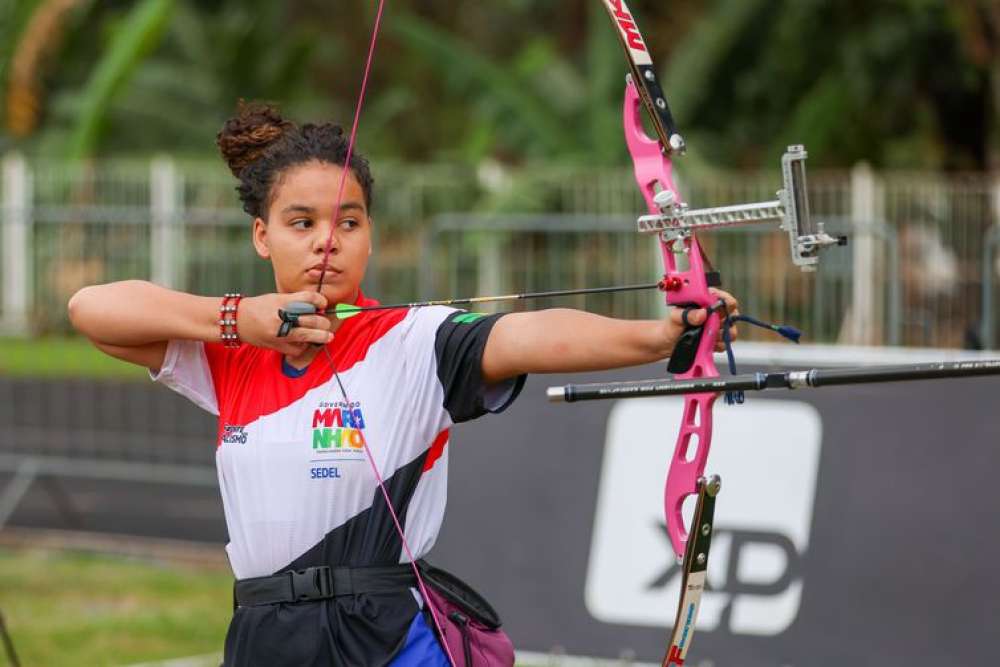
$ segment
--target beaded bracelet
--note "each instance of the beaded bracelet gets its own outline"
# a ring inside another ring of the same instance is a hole
[[[238,334],[237,325],[237,312],[239,301],[243,298],[241,293],[236,292],[225,294],[219,309],[221,318],[217,321],[220,328],[220,339],[227,348],[236,348],[240,346],[241,342]]]

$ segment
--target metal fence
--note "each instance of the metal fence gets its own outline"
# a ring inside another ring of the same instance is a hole
[[[741,297],[746,313],[803,327],[811,341],[955,348],[994,347],[998,325],[994,288],[1000,274],[999,185],[986,174],[950,176],[928,173],[875,173],[861,165],[852,171],[811,173],[809,187],[814,216],[852,239],[850,247],[828,251],[818,274],[801,274],[787,261],[787,239],[765,228],[714,233],[704,240],[709,254],[722,270],[726,286]],[[9,336],[70,332],[64,305],[77,288],[90,284],[137,277],[194,293],[217,294],[234,289],[253,294],[274,290],[269,266],[252,253],[247,216],[239,209],[231,176],[219,165],[161,158],[148,162],[114,161],[70,164],[27,160],[12,154],[3,160],[3,213],[0,225],[0,325]],[[641,203],[629,170],[535,166],[506,172],[495,166],[389,165],[378,167],[374,209],[376,245],[365,288],[383,301],[647,281],[661,270],[653,242],[633,232]],[[781,180],[776,169],[760,173],[680,173],[682,189],[694,207],[771,199]],[[653,297],[641,295],[580,297],[565,304],[623,317],[653,316],[663,309]]]
[[[955,348],[996,348],[1000,317],[995,294],[1000,271],[1000,184],[987,175],[877,174],[862,165],[850,171],[810,173],[809,192],[814,216],[852,239],[850,245],[827,253],[817,274],[800,274],[790,263],[785,235],[761,228],[722,231],[703,238],[707,251],[748,314],[801,327],[810,342]],[[0,186],[0,334],[25,338],[70,333],[65,304],[84,285],[138,277],[190,292],[216,295],[236,289],[251,295],[275,289],[270,267],[252,253],[249,218],[238,207],[233,180],[221,165],[169,159],[68,164],[4,156]],[[629,170],[532,166],[508,172],[492,165],[378,165],[374,210],[376,242],[365,290],[384,301],[646,282],[662,271],[654,242],[635,232],[635,217],[643,205]],[[65,514],[78,511],[58,480],[71,478],[213,486],[211,446],[212,418],[162,388],[128,382],[5,377],[0,367],[0,529],[39,480]],[[781,182],[778,169],[762,173],[708,174],[681,172],[681,188],[695,208],[770,199]],[[662,300],[645,293],[575,297],[559,303],[619,317],[650,317],[663,313]],[[56,365],[68,369],[74,360],[61,357]],[[767,335],[746,330],[746,339]]]

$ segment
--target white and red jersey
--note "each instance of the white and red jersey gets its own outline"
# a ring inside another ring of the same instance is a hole
[[[432,548],[442,522],[446,501],[449,428],[455,423],[505,409],[521,390],[523,376],[491,387],[481,380],[481,361],[488,334],[499,316],[484,316],[443,307],[365,312],[345,320],[327,347],[349,401],[345,400],[326,354],[320,352],[303,371],[296,371],[274,350],[242,345],[236,349],[194,341],[170,341],[162,369],[153,377],[218,416],[216,463],[229,535],[228,554],[235,576],[240,579],[317,565],[365,566],[402,562],[406,558],[361,443],[365,438],[402,522],[415,557],[420,558]],[[358,305],[377,304],[361,296]]]

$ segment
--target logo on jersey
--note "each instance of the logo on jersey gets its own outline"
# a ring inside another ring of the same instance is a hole
[[[223,428],[223,432],[221,440],[221,444],[246,444],[248,436],[243,425],[234,425],[226,424]]]
[[[341,476],[339,467],[333,466],[325,466],[323,467],[312,467],[310,471],[310,479],[340,479]]]
[[[477,321],[487,315],[485,313],[471,312],[459,313],[451,319],[452,322],[458,324],[469,324]]]
[[[362,452],[364,445],[364,436],[362,431],[365,427],[364,415],[358,402],[346,403],[342,402],[323,402],[314,412],[312,423],[312,449],[317,452]]]

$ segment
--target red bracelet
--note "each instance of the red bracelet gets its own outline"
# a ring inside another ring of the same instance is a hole
[[[220,339],[227,348],[236,348],[240,346],[241,342],[238,334],[237,323],[237,311],[239,302],[242,298],[242,293],[228,293],[224,295],[220,309],[220,318],[218,322],[220,329]]]

